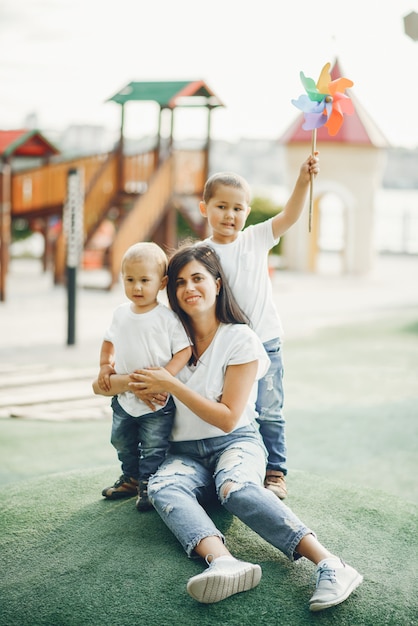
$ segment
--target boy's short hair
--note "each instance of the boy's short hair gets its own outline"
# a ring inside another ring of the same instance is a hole
[[[159,245],[153,242],[139,242],[134,244],[127,249],[122,259],[121,266],[121,272],[124,273],[124,266],[127,261],[137,261],[145,258],[154,260],[163,278],[167,273],[168,260],[166,254]]]
[[[228,186],[243,190],[245,194],[247,203],[249,204],[251,200],[251,190],[249,185],[243,177],[233,172],[218,172],[209,177],[205,184],[203,192],[203,201],[207,204],[215,194],[216,188],[220,185]]]

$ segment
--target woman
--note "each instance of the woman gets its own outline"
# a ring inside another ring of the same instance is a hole
[[[191,363],[174,378],[163,368],[141,370],[132,376],[132,388],[147,394],[171,393],[175,399],[176,415],[169,451],[165,460],[149,483],[149,497],[160,516],[180,542],[188,555],[196,554],[204,558],[209,566],[204,572],[188,580],[187,592],[201,603],[217,602],[233,594],[251,589],[260,583],[261,566],[236,560],[225,545],[223,536],[207,514],[201,503],[215,486],[218,499],[228,511],[293,560],[304,556],[317,565],[317,587],[310,601],[310,609],[316,612],[344,601],[362,581],[362,576],[321,545],[313,534],[281,500],[263,487],[266,463],[266,452],[255,423],[256,381],[265,373],[269,363],[260,340],[246,324],[246,319],[236,304],[226,282],[216,253],[207,245],[189,245],[176,252],[170,260],[168,271],[168,296],[171,307],[180,317],[192,341],[194,354]]]

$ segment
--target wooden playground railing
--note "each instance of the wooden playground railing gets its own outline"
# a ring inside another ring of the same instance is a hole
[[[63,206],[67,192],[67,178],[69,169],[82,169],[84,177],[84,185],[88,188],[95,174],[109,157],[108,153],[99,155],[74,159],[63,162],[47,164],[38,168],[12,173],[12,189],[11,194],[12,218],[21,215],[28,216],[32,213],[47,212]]]
[[[206,156],[204,150],[177,150],[173,153],[174,159],[174,193],[179,195],[194,196],[201,196],[206,178],[207,174],[206,169]]]
[[[63,205],[66,199],[68,170],[77,169],[82,170],[86,194],[97,197],[101,192],[109,196],[110,184],[114,187],[113,192],[120,191],[115,186],[116,176],[115,165],[118,159],[118,152],[112,152],[99,155],[78,158],[56,163],[50,163],[37,168],[12,173],[12,216],[24,215],[41,211],[47,211]],[[124,156],[122,172],[123,181],[121,190],[130,193],[142,192],[142,185],[148,181],[156,168],[157,160],[155,150],[135,155]],[[91,225],[92,219],[87,219],[87,224]],[[89,211],[94,202],[86,209]],[[107,176],[111,177],[106,181]]]
[[[125,155],[123,159],[123,191],[127,193],[143,193],[146,189],[146,184],[150,179],[158,165],[158,153],[154,150],[152,151],[135,155]]]
[[[146,191],[148,182],[156,171],[158,163],[158,156],[155,150],[140,154],[124,156],[122,168],[122,181],[118,181],[118,152],[111,152],[54,163],[12,174],[11,203],[12,217],[48,214],[53,211],[57,213],[61,211],[66,199],[68,170],[77,169],[82,171],[85,189],[85,216],[86,236],[91,233],[95,221],[101,218],[103,210],[113,196],[120,191],[132,194],[142,194]],[[200,150],[189,151],[177,149],[174,153],[174,193],[187,195],[200,194],[203,188],[205,177],[204,167],[205,159],[204,151]],[[120,183],[122,188],[117,188]]]

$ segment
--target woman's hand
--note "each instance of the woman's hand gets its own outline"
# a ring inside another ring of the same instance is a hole
[[[134,393],[137,398],[141,400],[153,411],[159,410],[154,406],[156,405],[162,407],[166,404],[169,394],[167,393],[152,393],[140,389],[133,391],[131,387],[129,390]]]
[[[137,370],[130,375],[131,382],[129,384],[129,388],[136,396],[145,401],[145,398],[154,401],[158,404],[165,404],[168,393],[168,387],[173,379],[174,378],[165,368],[159,367],[151,368]]]

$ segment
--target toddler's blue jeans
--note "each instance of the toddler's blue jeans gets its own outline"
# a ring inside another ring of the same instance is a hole
[[[168,440],[172,429],[175,411],[175,405],[171,396],[166,405],[157,411],[148,413],[138,417],[133,417],[121,407],[116,396],[113,396],[111,405],[113,410],[113,416],[111,436],[111,443],[115,447],[122,467],[122,471],[124,475],[140,480],[148,480],[149,476],[155,472],[164,459],[169,444]]]

